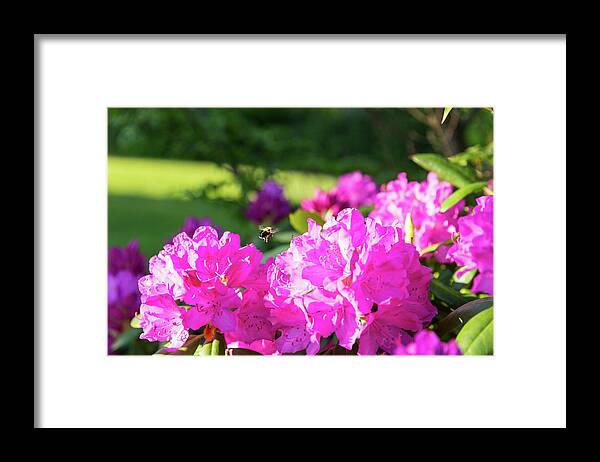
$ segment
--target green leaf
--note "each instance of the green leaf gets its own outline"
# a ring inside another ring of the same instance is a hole
[[[420,255],[421,257],[429,253],[435,252],[440,246],[445,245],[449,245],[453,244],[453,243],[452,239],[448,239],[448,240],[428,246],[420,251]]]
[[[470,301],[475,299],[475,297],[467,297],[461,294],[456,290],[452,288],[447,286],[437,279],[432,279],[430,285],[430,290],[436,297],[445,302],[452,307],[457,307],[461,306]]]
[[[127,346],[136,340],[142,332],[142,328],[131,328],[122,332],[114,341],[112,345],[112,351],[115,351],[126,346]]]
[[[451,162],[446,158],[437,154],[425,153],[423,154],[417,154],[412,156],[411,159],[420,166],[429,171],[437,173],[440,178],[446,180],[455,186],[461,188],[470,184],[476,181],[474,174],[470,170],[466,168]]]
[[[213,356],[224,355],[225,348],[225,344],[224,340],[221,340],[217,338],[218,339],[214,339],[211,343],[211,355]]]
[[[458,344],[464,355],[493,355],[493,308],[489,308],[476,315],[468,321],[460,331],[456,338]]]
[[[362,215],[366,217],[367,216],[368,216],[370,212],[374,209],[374,205],[366,205],[368,206],[363,206],[358,208]]]
[[[477,272],[477,269],[475,269],[468,271],[461,276],[457,276],[459,272],[463,271],[465,267],[461,267],[457,269],[457,270],[453,275],[452,279],[457,283],[464,284],[468,284],[470,283]]]
[[[411,215],[412,214],[408,213],[407,212],[404,225],[405,239],[404,237],[405,243],[413,244],[414,240],[414,226]]]
[[[444,109],[443,116],[441,122],[441,124],[443,124],[445,120],[453,108],[451,107],[445,107]]]
[[[135,328],[141,328],[140,323],[140,318],[138,317],[139,315],[140,314],[136,313],[130,322],[130,327]]]
[[[214,356],[225,355],[225,341],[223,335],[219,333],[216,338],[211,341],[197,347],[193,354],[195,356]]]
[[[200,345],[199,345],[195,351],[194,350],[193,356],[210,356],[211,354],[212,347],[211,342]]]
[[[493,143],[484,146],[476,145],[468,147],[465,151],[448,157],[448,160],[453,163],[463,166],[467,166],[471,162],[476,163],[485,162],[491,164],[493,163]]]
[[[442,204],[440,210],[441,214],[445,212],[451,208],[468,195],[480,190],[487,186],[487,182],[476,182],[465,186],[458,189],[451,194]]]
[[[317,224],[322,225],[324,224],[324,221],[320,215],[316,213],[298,209],[293,213],[289,215],[289,219],[292,226],[299,234],[305,234],[308,230],[308,226],[307,219],[312,218]]]
[[[435,330],[441,336],[460,328],[472,318],[479,313],[492,307],[493,307],[493,297],[486,297],[488,298],[477,299],[469,302],[461,306],[439,321]]]

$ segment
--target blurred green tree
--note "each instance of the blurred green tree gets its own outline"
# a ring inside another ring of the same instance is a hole
[[[389,181],[400,171],[406,171],[412,179],[423,179],[425,172],[409,160],[411,155],[420,152],[435,152],[448,156],[460,153],[473,145],[488,145],[492,140],[492,114],[482,109],[454,109],[444,124],[440,124],[443,109],[347,108],[110,108],[108,114],[108,153],[125,156],[173,158],[213,161],[224,166],[236,175],[244,194],[257,189],[264,180],[278,169],[308,171],[338,175],[354,170],[360,170],[371,175],[378,184]]]

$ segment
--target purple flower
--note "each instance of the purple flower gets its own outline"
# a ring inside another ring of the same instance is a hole
[[[138,241],[132,241],[125,247],[113,247],[109,249],[108,256],[108,353],[112,354],[112,344],[115,338],[129,326],[129,322],[139,308],[140,304],[140,299],[137,287],[137,279],[144,274],[146,265],[144,256],[139,250]]]
[[[195,230],[201,226],[210,226],[216,229],[219,236],[222,235],[223,231],[218,225],[214,225],[210,217],[204,217],[188,216],[184,221],[183,226],[180,228],[179,233],[184,232],[191,238],[194,234]]]
[[[266,180],[254,200],[249,203],[245,215],[247,219],[259,224],[275,224],[288,215],[291,211],[291,207],[284,195],[283,189],[279,184],[272,180]]]
[[[451,184],[444,181],[439,181],[436,173],[430,172],[424,182],[408,182],[406,173],[402,172],[398,175],[397,179],[383,185],[375,200],[375,208],[368,216],[379,219],[382,223],[388,225],[394,223],[403,228],[407,214],[410,213],[414,227],[414,244],[419,251],[431,245],[447,241],[457,230],[457,223],[459,215],[464,206],[463,200],[444,213],[440,213],[441,203],[454,192]],[[436,253],[436,258],[443,263],[449,261],[446,256],[448,248],[442,245]]]
[[[125,247],[113,247],[109,249],[108,256],[108,272],[113,275],[118,273],[121,270],[126,270],[136,274],[145,273],[146,261],[144,256],[139,249],[139,244],[137,240],[133,240]]]
[[[455,340],[453,339],[446,343],[442,342],[438,337],[435,332],[428,330],[423,330],[416,334],[416,335],[412,341],[402,341],[398,343],[393,353],[395,355],[462,355],[462,354]]]
[[[317,213],[325,217],[329,213],[335,217],[342,209],[349,208],[357,208],[370,205],[373,203],[377,190],[377,186],[370,177],[358,171],[354,171],[340,176],[336,185],[331,191],[325,192],[317,188],[313,199],[305,199],[301,201],[301,208],[308,211]]]
[[[472,213],[459,219],[458,224],[459,237],[456,242],[449,250],[448,256],[459,265],[463,267],[457,276],[476,269],[480,272],[473,281],[472,292],[480,292],[493,295],[493,196],[483,196],[476,199],[477,205],[473,208]]]

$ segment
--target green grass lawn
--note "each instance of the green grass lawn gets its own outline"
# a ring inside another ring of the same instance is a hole
[[[162,247],[165,241],[178,231],[187,216],[211,217],[214,222],[226,229],[239,234],[246,240],[254,240],[257,226],[244,219],[235,201],[240,199],[240,190],[234,182],[231,173],[215,164],[207,162],[136,158],[108,156],[108,241],[110,246],[122,246],[134,239],[139,240],[142,252],[148,257],[157,253]],[[334,176],[291,171],[279,171],[274,178],[284,186],[286,196],[296,206],[302,198],[312,196],[315,188],[329,189],[337,182]],[[211,183],[216,183],[222,181],[230,182],[218,191],[218,200],[188,199],[185,193]]]

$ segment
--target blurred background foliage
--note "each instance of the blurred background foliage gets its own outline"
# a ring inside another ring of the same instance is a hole
[[[124,245],[133,239],[139,239],[142,252],[148,257],[156,253],[181,226],[186,216],[210,217],[216,224],[240,234],[245,241],[256,241],[256,225],[244,220],[243,209],[266,178],[273,178],[284,186],[286,196],[295,207],[304,198],[313,196],[315,186],[325,190],[333,187],[339,175],[356,170],[369,174],[379,185],[395,178],[400,171],[406,171],[410,180],[423,180],[427,172],[409,159],[415,153],[435,153],[454,158],[457,163],[469,164],[487,177],[486,155],[491,159],[493,113],[481,108],[454,108],[442,125],[443,108],[365,108],[110,108],[108,112],[109,196],[109,245]]]

